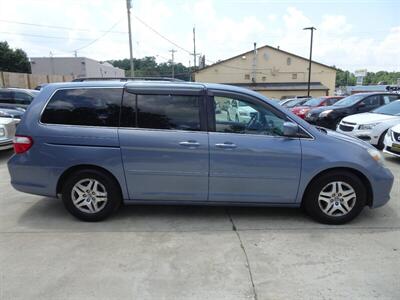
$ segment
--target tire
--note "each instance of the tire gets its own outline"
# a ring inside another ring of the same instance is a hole
[[[384,141],[385,135],[386,135],[388,130],[387,130],[383,132],[378,141],[378,143],[376,147],[377,149],[382,150],[384,149]]]
[[[328,224],[344,224],[354,219],[362,211],[366,204],[367,194],[366,189],[359,177],[350,172],[344,171],[332,171],[316,178],[310,184],[303,199],[302,205],[305,211],[315,220],[321,223]],[[329,195],[333,193],[335,197]],[[336,186],[336,192],[334,189]]]
[[[119,185],[114,178],[103,172],[95,170],[85,169],[76,172],[70,175],[65,182],[62,188],[62,200],[67,210],[75,217],[83,221],[94,222],[104,220],[117,210],[121,203],[122,198]]]

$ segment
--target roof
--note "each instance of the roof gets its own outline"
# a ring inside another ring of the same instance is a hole
[[[194,72],[196,73],[208,68],[213,67],[219,64],[224,63],[230,60],[238,58],[251,53],[255,50],[252,50],[245,52],[227,59],[223,60],[221,60],[215,63],[205,67]],[[265,45],[260,47],[256,48],[257,51],[262,49],[267,48],[284,53],[284,54],[293,56],[306,61],[308,62],[310,60],[306,58],[277,48],[267,45]],[[336,68],[328,65],[317,62],[312,60],[312,63],[317,64],[321,66],[335,70],[336,70]]]
[[[306,82],[280,82],[278,83],[229,83],[229,85],[233,85],[248,88],[254,90],[263,90],[278,91],[283,90],[287,91],[294,90],[292,91],[303,90],[307,90],[308,88],[308,83]],[[329,90],[329,88],[319,82],[311,82],[310,85],[310,90]]]

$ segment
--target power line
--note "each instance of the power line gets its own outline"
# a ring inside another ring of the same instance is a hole
[[[58,39],[70,39],[77,40],[88,41],[92,39],[84,38],[71,38],[67,37],[53,36],[42,35],[34,34],[18,33],[12,32],[5,32],[1,31],[0,33],[5,34],[18,35],[22,36],[26,36],[40,38]]]
[[[89,43],[88,44],[74,50],[71,52],[77,52],[75,51],[81,50],[88,47],[96,42],[102,38],[106,35],[119,24],[122,20],[122,18],[119,20],[106,31],[100,36],[97,38],[93,40]]]
[[[16,24],[29,26],[40,27],[50,28],[54,29],[69,30],[79,31],[86,32],[93,32],[93,29],[83,29],[70,27],[62,26],[49,25],[33,23],[21,22],[6,20],[0,20],[0,22]],[[122,31],[110,31],[107,33],[114,33],[125,34],[128,32]],[[101,30],[97,30],[95,31],[103,33],[108,31]]]
[[[137,16],[133,14],[132,14],[134,17],[136,19],[145,26],[153,32],[176,47],[191,55],[192,55],[191,51],[188,50],[182,47],[165,36],[152,27],[146,23],[141,19]]]

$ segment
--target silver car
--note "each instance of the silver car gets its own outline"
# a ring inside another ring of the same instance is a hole
[[[2,150],[9,149],[13,147],[13,139],[15,135],[16,129],[17,126],[20,120],[18,119],[7,117],[0,117],[0,150]]]

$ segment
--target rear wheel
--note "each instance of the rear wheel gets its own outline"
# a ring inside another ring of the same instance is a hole
[[[117,182],[112,177],[105,173],[95,170],[81,170],[70,175],[63,186],[62,191],[62,199],[66,208],[71,214],[79,219],[86,221],[99,221],[108,217],[120,206],[121,200],[121,193]]]
[[[333,171],[323,175],[314,180],[310,185],[303,201],[303,205],[307,213],[313,218],[321,223],[330,224],[343,224],[355,218],[362,210],[366,204],[366,199],[367,195],[366,190],[361,180],[357,176],[352,173],[344,171]]]

